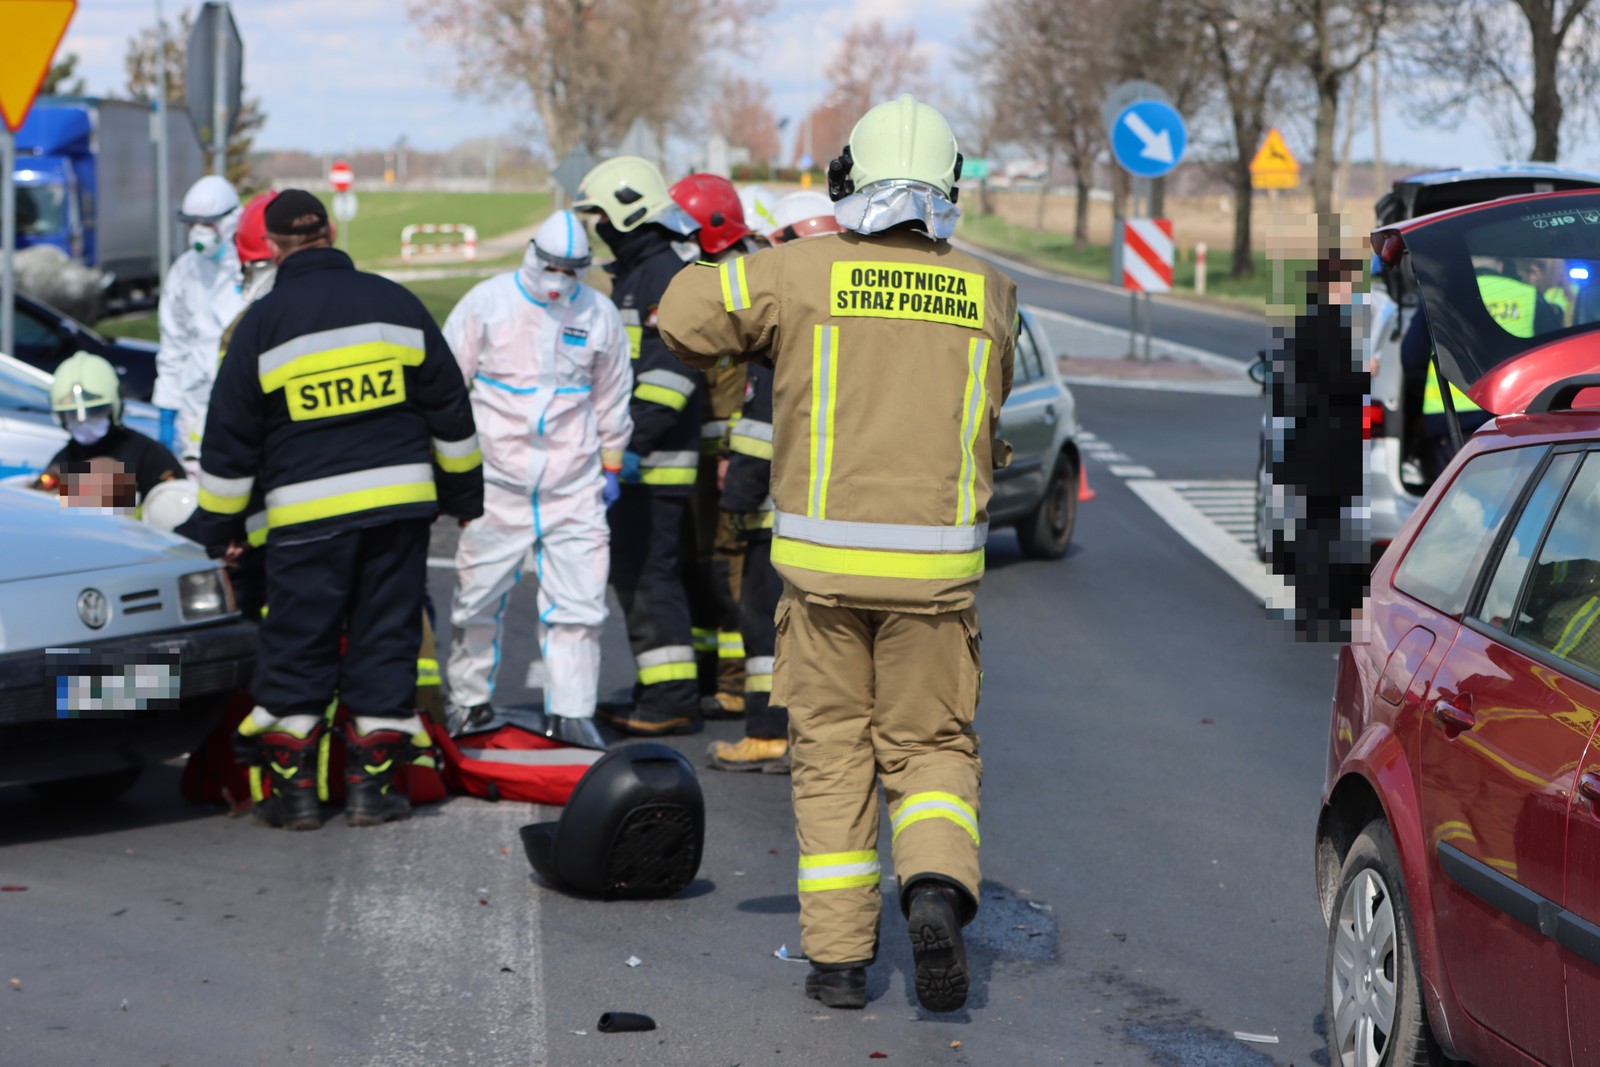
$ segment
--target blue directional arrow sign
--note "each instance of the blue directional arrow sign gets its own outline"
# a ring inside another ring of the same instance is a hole
[[[1142,100],[1129,105],[1120,112],[1113,127],[1111,145],[1114,157],[1123,168],[1136,177],[1157,178],[1171,171],[1181,159],[1187,142],[1186,127],[1180,114],[1168,104],[1155,100]]]

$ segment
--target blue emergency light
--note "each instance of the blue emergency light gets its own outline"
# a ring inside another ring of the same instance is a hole
[[[1569,268],[1569,278],[1574,281],[1587,281],[1590,277],[1590,271],[1588,267],[1584,266],[1573,266]]]

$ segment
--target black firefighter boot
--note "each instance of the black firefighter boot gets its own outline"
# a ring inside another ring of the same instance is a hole
[[[415,751],[411,736],[403,729],[381,728],[362,733],[353,717],[346,727],[346,820],[351,827],[368,827],[410,818],[412,810],[409,799],[391,790],[395,769],[410,760]],[[397,720],[396,727],[405,725]]]
[[[805,981],[805,992],[807,997],[820,1001],[824,1006],[841,1009],[863,1009],[867,1000],[866,990],[867,978],[865,963],[814,964]]]
[[[961,927],[976,911],[965,891],[941,878],[925,877],[913,881],[906,895],[905,906],[914,962],[914,988],[923,1007],[932,1012],[953,1012],[964,1006],[968,993],[968,969]]]
[[[245,732],[255,719],[247,719],[234,739],[234,749],[240,760],[253,767],[259,776],[260,794],[252,809],[253,818],[258,824],[295,831],[318,830],[322,824],[318,783],[320,747],[326,728],[319,719],[302,733],[294,730],[295,720],[313,718],[309,716],[295,716],[253,734]]]

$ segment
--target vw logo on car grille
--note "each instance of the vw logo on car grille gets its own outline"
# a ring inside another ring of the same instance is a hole
[[[82,621],[93,630],[101,628],[109,621],[110,610],[107,598],[99,590],[90,588],[83,591],[77,599],[77,611]]]

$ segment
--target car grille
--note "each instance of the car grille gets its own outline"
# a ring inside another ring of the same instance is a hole
[[[130,615],[151,612],[159,612],[163,606],[160,597],[160,592],[157,588],[143,591],[125,594],[120,597],[122,615]]]

